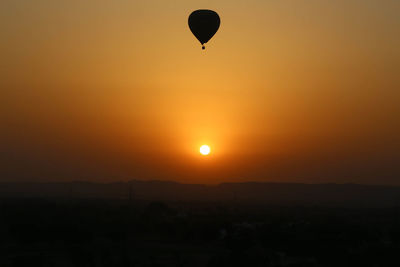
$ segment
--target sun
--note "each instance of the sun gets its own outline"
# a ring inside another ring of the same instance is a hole
[[[200,148],[200,152],[202,155],[206,155],[205,156],[210,154],[210,150],[211,151],[209,146],[207,145],[202,145]]]

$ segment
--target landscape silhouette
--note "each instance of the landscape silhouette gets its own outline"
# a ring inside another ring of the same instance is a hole
[[[354,184],[315,184],[237,183],[214,185],[195,185],[164,181],[135,181],[108,184],[81,182],[55,183],[4,183],[0,185],[2,245],[1,266],[395,266],[400,263],[396,252],[400,243],[399,218],[400,187],[382,186],[366,186]]]

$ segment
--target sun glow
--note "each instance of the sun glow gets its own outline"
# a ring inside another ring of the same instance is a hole
[[[209,155],[211,150],[210,151],[210,147],[207,145],[202,145],[200,148],[200,153],[203,155]]]

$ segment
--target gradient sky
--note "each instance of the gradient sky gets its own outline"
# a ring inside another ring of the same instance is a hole
[[[400,0],[303,0],[283,1],[245,0],[241,1],[147,0],[82,1],[18,0],[3,0],[0,4],[0,181],[66,181],[70,180],[113,181],[136,179],[165,179],[191,183],[217,183],[225,181],[274,181],[278,182],[400,184]],[[221,15],[221,28],[203,51],[187,26],[188,14],[199,8],[213,9]],[[206,158],[197,151],[201,144],[210,144],[213,153]]]

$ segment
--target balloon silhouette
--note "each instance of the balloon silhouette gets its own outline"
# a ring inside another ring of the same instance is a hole
[[[196,10],[191,13],[188,20],[189,27],[191,31],[200,42],[202,45],[202,49],[206,49],[205,48],[204,44],[208,42],[215,34],[218,30],[220,25],[220,18],[218,14],[214,11],[210,10]]]

